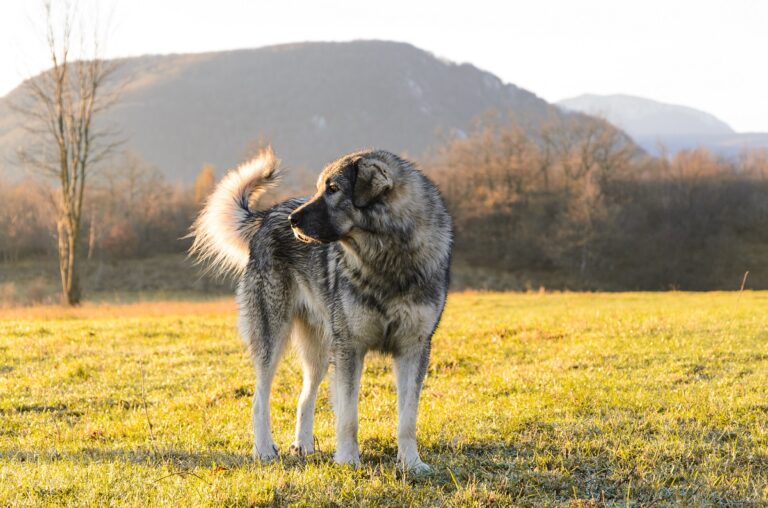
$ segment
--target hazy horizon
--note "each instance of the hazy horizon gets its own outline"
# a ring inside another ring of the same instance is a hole
[[[112,12],[112,30],[108,42],[106,57],[138,56],[144,54],[191,53],[253,48],[291,42],[378,39],[406,42],[455,62],[467,62],[499,76],[503,81],[523,87],[551,102],[583,94],[625,94],[692,107],[713,114],[740,132],[768,130],[768,102],[763,99],[768,84],[768,72],[758,59],[757,49],[768,47],[768,32],[761,28],[768,19],[768,3],[752,0],[666,3],[662,1],[621,3],[599,0],[583,2],[550,1],[503,5],[487,1],[475,2],[473,11],[431,2],[412,5],[399,0],[388,3],[385,9],[369,2],[347,5],[339,1],[319,5],[294,1],[267,4],[230,0],[213,3],[167,0],[162,2],[113,0],[79,0],[82,11]],[[5,63],[0,70],[0,97],[26,79],[47,67],[41,38],[33,27],[41,12],[36,1],[8,0],[0,4],[0,58]]]

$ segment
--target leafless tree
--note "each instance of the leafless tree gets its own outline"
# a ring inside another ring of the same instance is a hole
[[[78,248],[84,199],[88,178],[97,164],[111,153],[117,144],[114,140],[114,133],[103,127],[95,125],[94,119],[100,112],[114,104],[117,99],[117,86],[107,87],[107,82],[115,74],[116,64],[103,59],[104,35],[100,33],[98,22],[86,27],[85,18],[70,1],[55,2],[44,0],[45,36],[51,68],[36,78],[26,80],[26,96],[14,107],[26,117],[30,148],[22,149],[19,154],[23,163],[34,172],[55,180],[58,186],[52,196],[57,218],[57,243],[63,303],[76,306],[81,299],[78,271]]]

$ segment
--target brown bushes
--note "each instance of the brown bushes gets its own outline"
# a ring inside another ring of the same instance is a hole
[[[673,157],[653,159],[640,152],[623,134],[604,122],[575,118],[555,119],[530,133],[514,123],[489,117],[468,136],[451,140],[428,161],[426,169],[439,183],[457,223],[456,255],[459,263],[510,272],[525,272],[527,283],[535,287],[542,281],[561,287],[588,289],[666,289],[672,287],[690,289],[737,288],[742,274],[751,269],[751,287],[768,287],[768,158],[764,152],[746,152],[737,160],[720,159],[704,149],[680,152]]]
[[[735,160],[722,159],[703,149],[680,152],[671,157],[652,158],[639,151],[629,139],[606,123],[574,117],[558,118],[534,129],[492,116],[483,119],[469,135],[451,139],[423,163],[424,169],[438,182],[455,219],[457,280],[462,287],[485,286],[500,288],[642,289],[737,289],[745,270],[751,270],[747,287],[768,288],[768,152],[748,151]],[[205,193],[210,190],[211,170],[203,170],[196,187],[168,184],[157,170],[129,153],[105,170],[86,197],[82,253],[92,259],[106,261],[184,252],[189,244],[183,239]],[[55,228],[50,211],[49,189],[37,183],[26,181],[14,184],[0,183],[0,258],[5,261],[39,257],[55,258]],[[266,202],[303,192],[289,185],[279,186]],[[19,298],[18,287],[4,286],[0,291],[0,299]],[[303,191],[309,193],[315,176],[308,174],[295,180],[308,182]],[[39,294],[24,295],[25,300],[40,299]]]

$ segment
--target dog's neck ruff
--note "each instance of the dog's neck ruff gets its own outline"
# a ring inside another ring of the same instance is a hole
[[[347,237],[338,242],[341,260],[349,267],[365,275],[362,280],[378,279],[377,287],[387,288],[387,292],[406,292],[415,287],[424,288],[445,276],[449,265],[452,237],[450,220],[438,193],[435,188],[419,180],[419,174],[412,172],[401,175],[404,183],[394,188],[388,200],[371,205]]]
[[[365,274],[368,280],[377,280],[379,286],[389,287],[394,292],[403,292],[414,286],[424,286],[436,277],[440,277],[447,267],[450,247],[448,240],[426,245],[419,245],[420,233],[416,224],[401,223],[392,231],[387,232],[358,229],[355,234],[339,242],[339,253],[344,263],[352,269]],[[354,238],[358,235],[368,236],[364,240],[358,241]]]

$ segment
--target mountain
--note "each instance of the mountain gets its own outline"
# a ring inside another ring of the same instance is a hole
[[[213,163],[219,173],[240,162],[256,139],[269,140],[288,168],[304,168],[315,174],[326,163],[347,151],[374,146],[418,157],[439,140],[441,133],[469,129],[474,118],[490,110],[510,111],[535,121],[558,110],[532,94],[473,66],[448,62],[408,44],[382,41],[357,41],[342,43],[301,43],[245,50],[201,54],[150,56],[122,59],[117,79],[127,81],[120,102],[99,121],[118,126],[128,145],[144,159],[160,168],[170,180],[190,182],[205,163]],[[18,147],[24,143],[23,119],[8,106],[24,96],[21,86],[0,101],[0,160],[13,160]]]
[[[577,111],[604,118],[615,125],[625,128],[629,135],[639,137],[666,136],[684,133],[690,135],[728,135],[736,133],[730,126],[710,114],[688,107],[663,103],[643,98],[625,95],[611,95],[603,96],[586,94],[574,98],[558,101],[558,105],[568,110]]]
[[[704,146],[721,155],[737,155],[744,147],[757,148],[768,148],[768,133],[738,133],[724,122],[713,115],[690,107],[663,103],[643,98],[626,95],[593,95],[588,94],[560,101],[556,104],[565,110],[579,112],[603,118],[626,132],[642,147],[650,153],[658,153],[661,144],[673,153],[683,149],[688,149]]]

